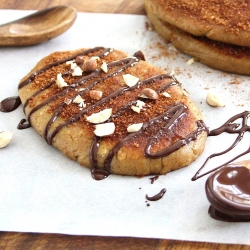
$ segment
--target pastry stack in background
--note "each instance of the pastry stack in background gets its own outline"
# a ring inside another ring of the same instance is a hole
[[[193,57],[198,61],[212,68],[232,73],[250,75],[250,1],[226,0],[145,0],[145,7],[149,20],[159,34],[174,45],[179,50]]]

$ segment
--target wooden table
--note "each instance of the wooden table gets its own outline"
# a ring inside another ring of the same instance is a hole
[[[72,250],[76,249],[93,250],[114,250],[118,249],[121,250],[126,249],[130,250],[139,249],[155,250],[172,249],[188,250],[189,249],[195,250],[196,249],[217,249],[224,250],[228,249],[241,250],[249,249],[249,246],[239,245],[219,244],[215,244],[199,242],[193,242],[159,239],[153,239],[117,237],[84,236],[75,236],[56,234],[21,233],[11,232],[0,232],[0,249],[9,249],[13,250],[26,249],[24,250],[31,249],[33,250],[38,249],[68,249]],[[140,14],[145,15],[145,11],[143,5],[143,0],[42,0],[0,0],[0,9],[17,9],[26,10],[41,9],[62,4],[67,4],[76,7],[78,11],[92,12],[115,13]]]

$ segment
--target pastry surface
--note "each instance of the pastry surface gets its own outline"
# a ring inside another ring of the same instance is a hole
[[[205,36],[212,40],[243,46],[249,46],[250,36],[250,18],[249,14],[250,8],[250,1],[230,0],[195,0],[191,1],[187,0],[145,0],[145,5],[148,10],[159,18],[187,32],[196,36]]]
[[[83,166],[90,168],[92,172],[98,172],[103,175],[102,171],[114,174],[137,176],[141,176],[153,174],[164,174],[173,170],[186,166],[196,159],[203,151],[207,135],[207,130],[202,120],[202,116],[198,108],[190,99],[177,80],[160,69],[143,60],[140,52],[131,57],[122,51],[99,47],[91,49],[82,49],[75,51],[55,52],[39,61],[32,71],[22,79],[19,85],[19,93],[29,124],[50,144],[56,147],[71,159],[77,161]],[[95,59],[96,67],[89,69],[84,68],[85,62]],[[79,68],[83,69],[79,75]]]
[[[212,68],[233,73],[249,75],[250,73],[250,47],[245,47],[216,41],[203,37],[194,36],[186,32],[167,22],[160,19],[147,8],[146,7],[148,17],[151,23],[154,27],[157,32],[165,39],[171,42],[175,47],[183,52],[192,56],[197,60],[206,65]]]

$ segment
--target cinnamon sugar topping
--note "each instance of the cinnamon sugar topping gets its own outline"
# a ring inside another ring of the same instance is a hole
[[[237,34],[241,31],[250,31],[250,18],[249,14],[250,6],[248,1],[232,0],[194,0],[190,1],[186,0],[158,0],[158,2],[164,9],[172,11],[173,10],[178,11],[182,13],[187,16],[191,16],[197,18],[197,22],[210,23],[223,26],[227,28],[227,31],[232,33]]]

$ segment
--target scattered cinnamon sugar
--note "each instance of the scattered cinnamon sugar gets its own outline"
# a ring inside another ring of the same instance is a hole
[[[153,29],[149,22],[145,22],[145,24],[146,30],[151,31]]]
[[[240,77],[237,76],[233,77],[233,79],[228,83],[233,84],[241,84],[242,83],[242,79]]]

